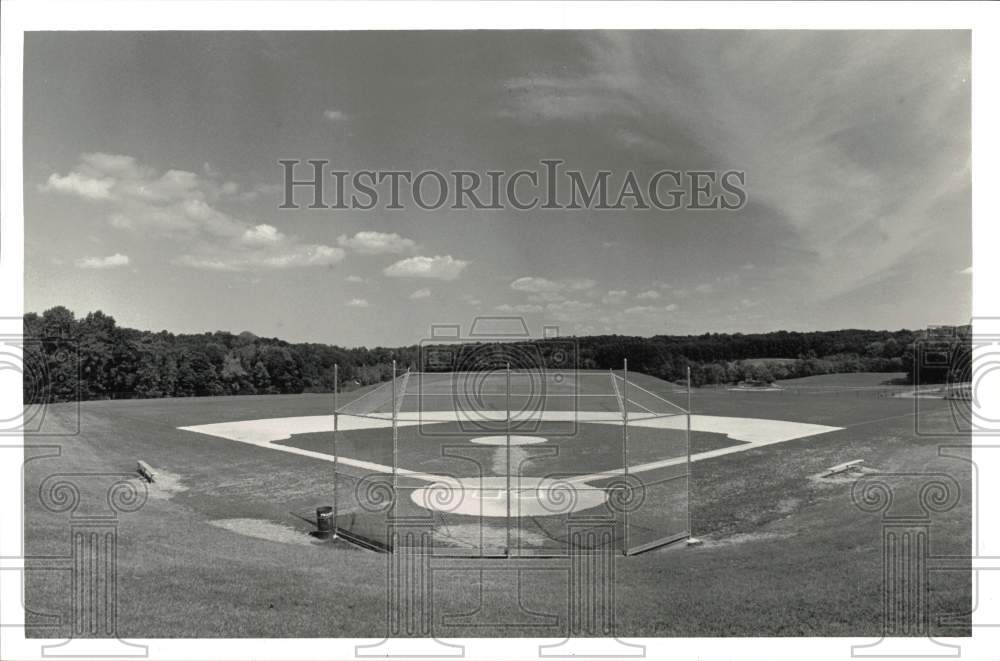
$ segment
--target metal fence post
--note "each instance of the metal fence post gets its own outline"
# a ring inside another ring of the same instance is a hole
[[[392,501],[395,507],[397,493],[398,471],[398,450],[397,413],[396,401],[397,401],[396,383],[397,369],[396,361],[394,359],[392,362],[392,459]]]
[[[510,557],[511,553],[511,436],[511,381],[510,364],[508,360],[506,364],[506,467],[505,471],[506,477],[506,515],[505,524],[506,542],[505,553],[506,557]]]
[[[338,489],[338,458],[339,456],[337,446],[338,414],[339,367],[335,362],[334,369],[334,379],[333,402],[334,403],[332,445],[334,470],[333,499],[333,534],[336,539],[338,532],[338,504],[339,500]]]
[[[622,411],[623,417],[623,434],[622,439],[623,443],[624,475],[624,483],[627,489],[629,473],[629,455],[628,448],[629,444],[628,425],[628,362],[626,357],[623,361]],[[623,539],[624,543],[623,554],[627,556],[629,548],[629,519],[628,508],[623,508]]]
[[[686,501],[685,505],[687,512],[687,531],[688,537],[692,537],[691,512],[691,412],[692,408],[691,404],[692,400],[691,381],[691,369],[689,365],[686,370],[687,376],[686,439],[686,476],[685,480],[686,484]]]

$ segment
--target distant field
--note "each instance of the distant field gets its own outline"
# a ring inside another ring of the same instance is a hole
[[[897,385],[902,384],[907,376],[905,372],[894,373],[876,372],[859,372],[857,373],[846,373],[817,375],[792,379],[780,380],[776,382],[781,385],[798,386],[849,387],[873,387],[887,385]]]
[[[142,510],[121,516],[118,551],[119,635],[126,638],[196,636],[285,637],[343,636],[376,638],[385,635],[386,557],[342,543],[320,544],[309,538],[311,511],[331,500],[331,463],[176,428],[227,421],[330,414],[330,395],[275,396],[84,402],[79,436],[34,438],[25,455],[51,452],[35,446],[59,445],[59,455],[33,459],[25,466],[25,544],[28,555],[64,555],[69,549],[68,516],[42,508],[37,497],[43,479],[54,473],[131,473],[140,458],[162,473]],[[948,403],[873,397],[715,391],[706,388],[692,393],[695,414],[785,420],[836,426],[844,429],[693,463],[691,523],[704,546],[667,548],[616,561],[616,612],[620,636],[879,636],[882,590],[881,519],[858,510],[850,501],[851,480],[824,480],[815,476],[831,465],[860,458],[870,470],[894,473],[948,473],[963,486],[958,507],[933,517],[931,551],[935,556],[970,554],[970,463],[939,455],[939,445],[957,443]],[[469,570],[435,573],[433,599],[436,636],[565,636],[566,573],[532,569],[531,561],[519,561],[520,573],[503,570],[503,561],[479,560]],[[72,620],[68,574],[51,571],[29,571],[25,582],[30,636],[64,637]],[[937,616],[971,611],[971,586],[967,572],[933,572],[930,579],[931,631],[938,636],[970,635],[967,618],[954,627],[940,624]],[[810,383],[864,385],[893,374],[810,377]],[[917,483],[889,478],[900,487],[893,507],[915,508]],[[50,423],[73,429],[73,407],[57,405],[50,408]],[[321,449],[327,440],[320,435],[303,435],[287,443]],[[726,446],[724,438],[696,434],[699,450]],[[490,612],[494,624],[482,627],[459,614]],[[50,625],[39,614],[59,614],[66,625]],[[382,442],[359,432],[353,443]],[[663,393],[683,404],[687,394]]]

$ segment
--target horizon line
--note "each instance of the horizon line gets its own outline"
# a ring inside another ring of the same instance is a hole
[[[40,317],[46,312],[57,307],[64,307],[74,315],[74,319],[78,321],[93,313],[100,313],[112,318],[118,327],[142,332],[157,333],[165,332],[175,335],[211,335],[217,333],[226,333],[236,336],[247,333],[259,338],[278,340],[290,344],[323,344],[349,350],[356,349],[400,348],[419,345],[423,343],[460,343],[464,344],[518,342],[542,342],[569,338],[580,339],[600,337],[625,337],[643,339],[652,339],[658,337],[700,337],[706,335],[767,335],[779,333],[826,333],[853,331],[862,331],[891,333],[908,332],[915,333],[936,328],[961,328],[972,325],[971,321],[958,324],[931,324],[919,329],[902,327],[897,329],[852,327],[836,328],[816,328],[808,330],[792,330],[780,328],[772,330],[747,332],[739,331],[704,331],[700,333],[689,333],[679,334],[661,333],[650,335],[615,333],[599,333],[583,335],[569,334],[549,337],[539,336],[514,337],[506,336],[479,338],[472,337],[456,338],[425,338],[428,342],[419,340],[415,342],[391,345],[380,344],[347,346],[328,341],[305,340],[295,341],[272,335],[260,334],[248,329],[238,331],[222,329],[195,331],[179,331],[163,328],[155,329],[123,324],[118,321],[114,314],[98,309],[80,313],[67,305],[59,304],[50,307],[40,312],[32,311],[25,311],[21,319],[30,314],[34,314]],[[488,315],[474,315],[471,320],[481,318],[524,319],[518,316]],[[462,325],[450,323],[446,325]]]

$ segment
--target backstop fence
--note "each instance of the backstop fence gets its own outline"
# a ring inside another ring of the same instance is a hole
[[[373,549],[477,557],[560,556],[602,548],[632,554],[683,539],[690,535],[690,388],[683,406],[672,384],[628,371],[626,360],[621,370],[513,369],[510,364],[466,371],[393,370],[393,379],[345,403],[335,401],[331,450],[334,455],[334,525],[338,535]]]

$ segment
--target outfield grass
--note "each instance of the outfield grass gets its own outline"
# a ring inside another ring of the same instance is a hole
[[[60,445],[60,456],[29,460],[25,470],[25,545],[28,556],[69,553],[68,515],[48,512],[37,501],[41,480],[54,473],[131,472],[142,458],[170,479],[150,486],[150,498],[141,510],[120,516],[118,633],[123,637],[314,636],[381,637],[385,632],[386,557],[341,543],[317,544],[305,535],[313,526],[298,517],[329,501],[332,465],[323,461],[176,429],[183,425],[329,413],[333,400],[325,395],[84,402],[79,436],[34,438],[34,445]],[[843,430],[694,463],[691,504],[693,531],[706,542],[700,547],[673,547],[618,560],[616,570],[618,634],[626,636],[877,636],[880,632],[882,576],[879,516],[858,511],[850,501],[850,481],[815,478],[827,466],[858,458],[873,470],[896,473],[944,472],[957,478],[964,490],[957,508],[934,517],[930,543],[932,555],[961,555],[970,553],[970,470],[967,462],[939,456],[939,445],[962,441],[946,434],[953,426],[947,402],[826,395],[695,391],[692,402],[696,413],[748,417],[767,417],[840,426]],[[436,636],[560,636],[566,633],[567,573],[532,568],[532,561],[480,560],[434,574],[434,628]],[[25,600],[31,612],[62,615],[63,626],[29,626],[28,636],[51,637],[70,634],[69,575],[59,571],[28,571]],[[962,572],[931,573],[930,610],[934,635],[969,635],[969,626],[944,627],[936,616],[971,611],[970,578]],[[301,531],[308,544],[246,536],[222,526],[235,519],[261,520]],[[913,480],[902,479],[894,507],[909,508],[917,502]],[[49,423],[74,428],[73,407],[51,406]],[[322,435],[303,435],[288,442],[323,445]],[[921,429],[937,429],[938,437],[916,433],[918,415]],[[40,615],[28,615],[29,625],[41,623]]]

